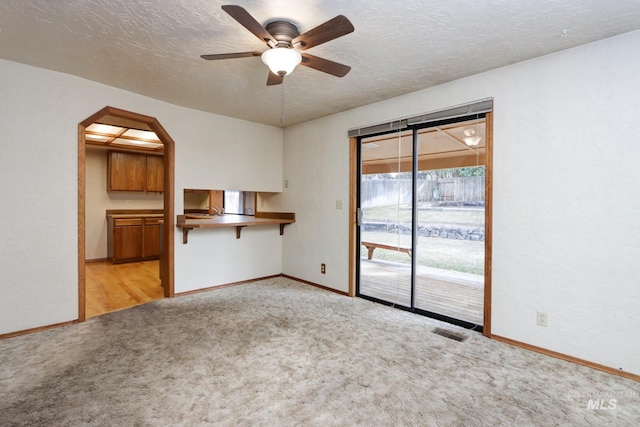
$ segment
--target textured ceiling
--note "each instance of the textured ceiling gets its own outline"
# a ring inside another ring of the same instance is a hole
[[[221,9],[222,4],[241,5],[262,24],[277,18],[290,19],[304,32],[339,14],[347,16],[355,26],[355,32],[308,50],[310,54],[350,65],[353,70],[343,78],[337,78],[306,67],[299,67],[285,79],[285,126],[386,99],[498,67],[598,40],[640,28],[640,0],[404,0],[393,2],[386,0],[231,0],[0,0],[0,58],[72,74],[182,106],[271,125],[280,126],[281,86],[266,87],[267,69],[258,57],[205,62],[198,55],[267,49],[265,45]]]

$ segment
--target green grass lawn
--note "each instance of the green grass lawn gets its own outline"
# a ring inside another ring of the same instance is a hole
[[[418,236],[416,257],[419,265],[442,269],[484,275],[484,241],[477,241],[450,239]],[[480,227],[484,227],[484,210],[480,209],[463,209],[418,210],[418,218],[421,225],[432,223],[444,223]],[[363,209],[363,222],[399,222],[409,226],[411,222],[411,211],[407,209],[399,209],[395,206],[385,206],[381,207]],[[409,247],[411,243],[411,236],[384,232],[362,231],[361,240],[382,243],[397,246],[404,246]],[[372,259],[377,259],[410,263],[410,258],[407,254],[381,249],[375,249]],[[367,253],[366,248],[361,247],[361,255],[365,258]]]
[[[451,223],[463,225],[479,226],[483,226],[485,214],[484,209],[470,208],[431,208],[427,209],[418,209],[418,222],[422,224],[431,223]],[[362,209],[363,217],[363,221],[368,222],[397,222],[411,224],[411,210],[407,207],[398,209],[398,206],[382,206],[380,207]]]

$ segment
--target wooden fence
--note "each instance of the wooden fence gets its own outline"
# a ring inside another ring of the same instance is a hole
[[[436,180],[418,180],[418,203],[435,202],[485,202],[485,176],[473,176],[471,177],[443,178]],[[398,204],[403,205],[411,205],[411,179],[368,179],[361,182],[361,204],[363,208]]]

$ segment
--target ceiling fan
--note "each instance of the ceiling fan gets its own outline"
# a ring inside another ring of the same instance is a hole
[[[298,64],[339,77],[344,77],[352,67],[305,53],[301,53],[297,50],[305,50],[353,32],[354,28],[350,21],[344,16],[340,15],[306,32],[301,35],[295,24],[285,20],[275,20],[267,23],[264,27],[249,14],[244,8],[234,5],[223,5],[222,9],[262,41],[266,43],[269,49],[263,52],[256,51],[220,54],[200,55],[204,60],[215,60],[261,56],[264,63],[269,67],[270,71],[267,81],[267,85],[277,85],[282,83],[285,76],[291,73]]]

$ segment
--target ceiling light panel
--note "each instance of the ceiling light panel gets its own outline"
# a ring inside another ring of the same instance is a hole
[[[134,129],[130,129],[125,132],[121,135],[128,138],[134,138],[138,140],[143,140],[147,141],[160,143],[160,140],[154,132]]]
[[[94,123],[86,127],[86,131],[90,133],[96,133],[114,136],[122,132],[125,129],[117,126]]]
[[[132,146],[140,147],[155,148],[163,147],[162,143],[151,142],[139,140],[126,139],[118,138],[113,141],[111,145]]]
[[[111,140],[113,136],[96,135],[90,134],[86,134],[86,140],[89,141],[101,142],[105,143]]]

